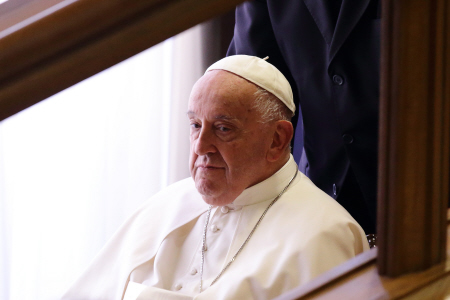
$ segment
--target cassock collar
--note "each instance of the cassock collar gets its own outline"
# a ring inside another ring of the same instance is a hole
[[[227,206],[232,209],[238,209],[244,206],[250,205],[269,200],[274,199],[283,189],[289,182],[294,175],[296,169],[296,163],[291,154],[290,157],[286,164],[274,174],[270,177],[263,181],[255,185],[244,190],[233,202]]]

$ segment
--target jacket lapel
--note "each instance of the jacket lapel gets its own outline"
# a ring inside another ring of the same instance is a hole
[[[355,1],[349,0],[343,0],[342,5],[334,32],[331,42],[329,56],[329,62],[331,62],[340,48],[364,13],[370,1],[371,0],[359,0]]]
[[[330,46],[333,36],[334,29],[333,18],[331,14],[331,8],[329,4],[329,0],[303,0],[305,4],[313,18],[321,33],[327,45]]]
[[[331,11],[334,9],[331,5],[331,0],[303,0],[320,31],[326,43],[329,47],[329,62],[331,62],[342,45],[365,11],[370,1],[371,0],[343,0],[337,21],[335,27],[333,17],[336,12]]]

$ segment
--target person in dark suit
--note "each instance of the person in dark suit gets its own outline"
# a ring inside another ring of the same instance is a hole
[[[296,102],[301,110],[298,117],[293,148],[294,156],[302,171],[320,188],[344,206],[368,234],[376,233],[376,206],[379,82],[380,22],[380,0],[255,0],[244,3],[236,8],[236,20],[234,36],[228,51],[227,55],[246,54],[261,57],[269,56],[269,62],[277,67],[288,79],[293,89]]]

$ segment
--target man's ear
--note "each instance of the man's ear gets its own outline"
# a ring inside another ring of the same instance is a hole
[[[279,120],[274,123],[275,129],[273,134],[272,143],[269,150],[267,154],[267,160],[270,162],[274,162],[280,159],[285,153],[289,151],[288,149],[294,132],[293,126],[291,122],[284,120]]]

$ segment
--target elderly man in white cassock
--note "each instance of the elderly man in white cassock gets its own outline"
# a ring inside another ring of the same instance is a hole
[[[274,66],[260,58],[242,55],[226,57],[212,65],[194,86],[190,96],[187,115],[190,123],[190,168],[192,177],[169,186],[147,201],[119,230],[96,258],[88,269],[62,299],[271,299],[308,281],[369,248],[363,230],[338,203],[316,187],[298,168],[290,153],[290,142],[293,135],[293,127],[290,121],[295,111],[291,89],[286,79]]]

